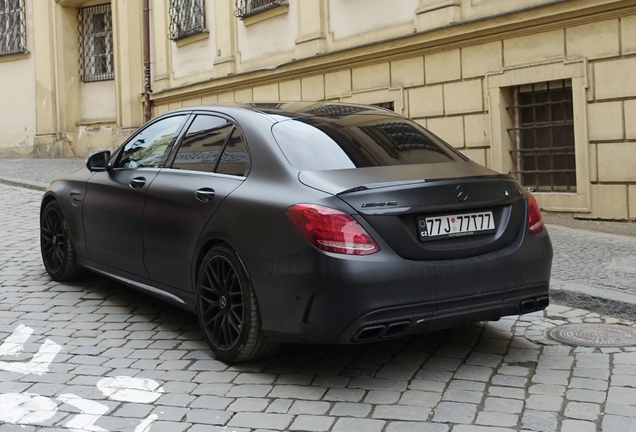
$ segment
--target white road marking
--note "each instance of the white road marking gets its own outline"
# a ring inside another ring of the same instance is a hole
[[[22,324],[20,324],[5,341],[0,347],[0,357],[5,356],[18,356],[23,350],[26,342],[33,332],[33,329]]]
[[[48,368],[51,363],[62,347],[51,340],[47,339],[38,351],[28,363],[22,362],[0,362],[0,370],[28,375],[29,374],[42,375],[48,372]]]
[[[147,432],[149,431],[152,424],[158,417],[156,414],[151,414],[138,425],[134,430],[134,432]]]
[[[0,395],[0,423],[23,424],[39,424],[51,418],[57,413],[57,405],[52,399],[31,393],[9,393]],[[153,403],[165,392],[155,380],[122,376],[105,378],[99,381],[96,386],[108,398],[118,401],[140,403]],[[107,430],[94,424],[110,409],[106,405],[69,393],[60,395],[57,399],[79,409],[80,413],[73,416],[65,425],[71,432],[108,432]],[[48,372],[50,365],[62,347],[48,338],[29,362],[10,362],[0,361],[0,370],[17,373],[42,375]],[[0,356],[17,356],[24,350],[24,346],[33,332],[32,328],[20,324],[0,346]],[[152,413],[135,427],[134,432],[148,432],[158,416]]]
[[[154,403],[164,392],[163,388],[159,387],[158,383],[150,379],[145,379],[122,376],[103,378],[96,385],[99,390],[107,397],[112,400],[119,401],[139,403]]]
[[[0,423],[23,424],[41,423],[53,417],[57,411],[57,406],[55,402],[48,398],[36,394],[28,393],[8,393],[4,394],[0,394]]]
[[[63,394],[56,398],[79,409],[83,413],[74,416],[74,417],[64,425],[73,432],[107,432],[106,429],[93,425],[97,420],[108,411],[109,407],[100,403],[93,401],[84,399],[74,394]]]

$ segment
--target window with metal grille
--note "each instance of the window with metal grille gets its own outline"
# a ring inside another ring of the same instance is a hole
[[[170,0],[169,7],[170,22],[169,33],[169,39],[174,41],[188,37],[206,31],[205,0]]]
[[[395,111],[394,102],[390,101],[392,102],[385,102],[373,104],[373,105],[393,111]]]
[[[366,110],[366,108],[357,106],[324,104],[324,105],[316,105],[301,111],[305,113],[312,114],[329,117],[341,117],[358,113]]]
[[[374,137],[375,141],[392,151],[403,151],[421,149],[443,154],[439,144],[434,142],[428,137],[423,134],[408,123],[396,122],[377,124],[373,126],[364,126],[360,128],[369,135]]]
[[[236,9],[234,13],[236,17],[243,19],[266,11],[288,3],[286,0],[236,0]]]
[[[22,53],[26,51],[26,26],[25,19],[24,0],[0,0],[0,56]]]
[[[82,82],[89,82],[109,80],[114,79],[113,44],[111,4],[103,4],[89,7],[80,8],[78,13],[79,31],[80,53],[80,76]]]
[[[516,126],[507,130],[514,138],[515,147],[510,152],[515,162],[515,170],[511,171],[523,185],[533,191],[548,192],[576,192],[576,174],[573,111],[571,82],[567,80],[521,86],[512,89],[514,105],[506,109],[514,118]]]

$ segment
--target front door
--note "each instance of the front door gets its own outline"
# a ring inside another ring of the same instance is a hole
[[[91,260],[103,265],[135,275],[148,278],[143,262],[143,249],[142,217],[148,188],[157,175],[167,156],[174,137],[187,116],[182,114],[161,119],[150,124],[128,140],[121,151],[115,155],[113,165],[108,171],[95,173],[89,180],[83,206],[83,215],[86,237],[86,245]]]

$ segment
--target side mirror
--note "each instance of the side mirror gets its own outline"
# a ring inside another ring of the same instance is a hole
[[[89,157],[86,161],[86,166],[89,171],[94,172],[102,171],[106,171],[110,169],[109,160],[111,155],[111,151],[102,151],[97,153],[96,153]]]

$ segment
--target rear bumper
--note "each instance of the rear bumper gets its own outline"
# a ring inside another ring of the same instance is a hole
[[[323,343],[353,343],[417,333],[425,333],[439,329],[466,325],[477,321],[498,319],[503,316],[526,313],[545,308],[548,303],[548,291],[552,258],[552,249],[547,230],[537,235],[524,235],[510,246],[482,256],[451,260],[425,261],[408,261],[398,256],[387,247],[375,254],[363,257],[347,256],[325,253],[310,246],[293,255],[246,261],[259,302],[262,318],[262,329],[269,338],[284,342]]]
[[[408,334],[427,333],[445,328],[462,327],[478,321],[497,320],[503,316],[534,312],[545,308],[549,305],[548,288],[545,284],[529,287],[509,290],[448,300],[383,309],[371,312],[355,321],[339,338],[338,343],[365,342],[402,336]]]

